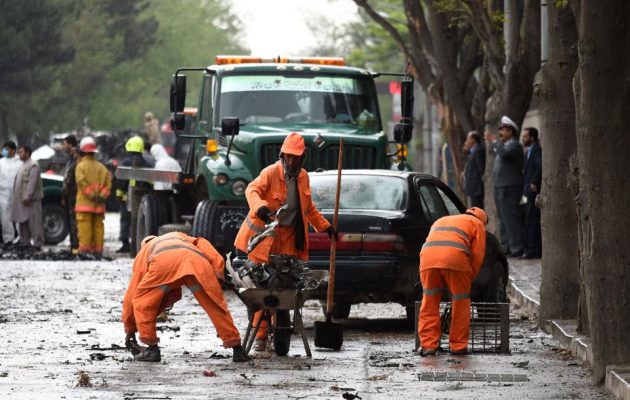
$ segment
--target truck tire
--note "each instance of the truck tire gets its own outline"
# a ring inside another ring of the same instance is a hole
[[[495,276],[493,282],[487,289],[485,300],[487,302],[495,302],[499,303],[508,301],[507,300],[506,292],[507,288],[507,278],[503,264],[497,259],[494,264],[494,272]]]
[[[157,194],[153,193],[150,193],[143,196],[139,206],[138,213],[136,231],[136,243],[138,247],[141,242],[146,236],[153,235],[158,235],[158,230],[160,226],[166,222],[166,207]]]
[[[350,313],[352,305],[349,303],[334,303],[333,308],[332,317],[335,319],[347,319]],[[325,318],[327,315],[327,308],[325,302],[320,302],[321,310]]]
[[[195,211],[192,227],[192,236],[197,237],[202,237],[206,239],[211,243],[214,243],[214,236],[215,220],[218,202],[211,200],[203,200],[198,205]]]
[[[69,223],[66,210],[59,205],[55,204],[45,204],[42,208],[42,218],[45,244],[51,245],[55,245],[63,241],[69,233]]]
[[[184,233],[188,235],[191,235],[191,226],[187,224],[166,224],[161,226],[160,226],[158,230],[158,236],[160,236],[167,233],[174,232],[180,232]]]

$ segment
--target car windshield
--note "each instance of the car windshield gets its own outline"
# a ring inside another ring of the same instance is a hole
[[[406,179],[394,176],[352,175],[342,175],[340,201],[340,209],[355,210],[404,210],[406,203]],[[318,209],[334,209],[335,202],[337,175],[319,175],[315,173],[310,175],[312,198]]]
[[[247,124],[301,124],[308,125],[335,124],[352,126],[362,133],[373,133],[381,131],[376,102],[376,96],[373,81],[366,77],[302,75],[235,75],[223,77],[220,85],[219,122],[225,117],[238,117],[241,122]]]

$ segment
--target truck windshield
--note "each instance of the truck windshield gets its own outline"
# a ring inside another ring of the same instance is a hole
[[[308,125],[339,124],[352,126],[361,132],[372,133],[381,131],[373,81],[368,78],[323,75],[319,76],[252,75],[224,76],[220,84],[219,121],[225,117],[238,117],[242,123],[262,125],[281,124],[303,124]]]

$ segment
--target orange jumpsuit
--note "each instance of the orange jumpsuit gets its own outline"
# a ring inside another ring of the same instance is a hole
[[[297,256],[301,260],[308,260],[308,224],[312,225],[318,233],[324,231],[331,225],[316,208],[312,201],[309,177],[306,171],[302,168],[297,179],[297,187],[300,209],[300,215],[303,221],[304,235],[304,242],[301,251],[295,247],[295,228],[278,226],[275,232],[275,236],[266,238],[248,255],[249,260],[259,263],[268,262],[269,254],[284,254]],[[285,182],[285,174],[282,162],[278,161],[262,170],[259,176],[249,184],[245,192],[250,210],[238,233],[235,242],[235,248],[247,253],[247,244],[250,237],[264,229],[265,222],[256,215],[257,210],[262,206],[266,206],[271,210],[276,210],[287,201],[287,186]],[[266,337],[266,323],[263,322],[257,334],[258,339]],[[260,311],[255,318],[260,319]]]
[[[156,320],[158,315],[181,298],[181,286],[186,285],[210,318],[225,348],[230,348],[241,344],[241,339],[227,306],[219,281],[223,279],[224,259],[208,241],[202,238],[194,238],[179,232],[172,232],[153,239],[144,244],[134,261],[132,275],[124,298],[122,317],[126,334],[139,332],[139,339],[150,346],[159,342],[156,331]]]
[[[470,328],[470,292],[472,282],[478,273],[485,257],[486,239],[485,225],[475,216],[464,214],[439,218],[433,225],[420,254],[420,275],[423,288],[423,295],[418,328],[422,349],[427,350],[437,349],[441,332],[439,307],[445,285],[451,294],[452,308],[452,318],[449,339],[451,350],[460,351],[467,348]]]

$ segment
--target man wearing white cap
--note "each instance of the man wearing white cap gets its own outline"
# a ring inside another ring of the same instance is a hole
[[[499,226],[502,246],[508,257],[520,257],[523,253],[523,228],[519,213],[519,205],[522,194],[523,176],[523,150],[517,135],[519,131],[517,124],[508,117],[503,115],[499,129],[499,140],[493,135],[486,133],[486,139],[492,142],[492,149],[496,154],[493,172],[494,186],[494,194],[499,220]]]

